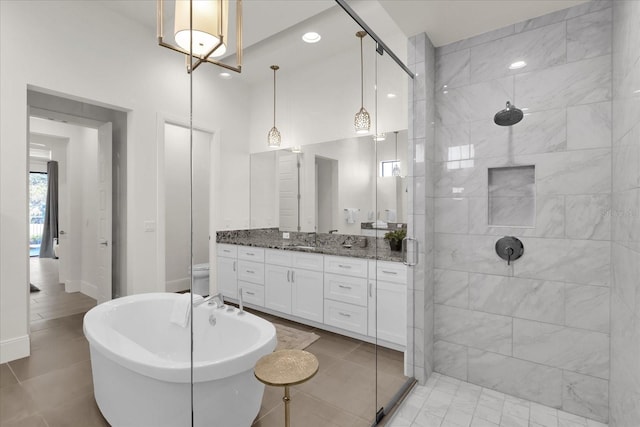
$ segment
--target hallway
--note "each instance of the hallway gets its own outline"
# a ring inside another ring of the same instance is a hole
[[[60,283],[58,267],[59,263],[58,259],[32,257],[30,260],[30,267],[31,283],[41,290],[37,292],[30,293],[30,320],[32,323],[36,321],[54,319],[85,312],[96,305],[95,300],[79,292],[71,293],[66,293],[64,284]]]

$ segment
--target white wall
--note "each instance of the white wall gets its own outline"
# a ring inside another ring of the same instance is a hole
[[[0,153],[0,235],[0,362],[28,355],[28,243],[25,237],[27,233],[27,90],[29,86],[123,110],[128,111],[127,162],[128,187],[127,192],[127,253],[129,261],[127,265],[127,294],[163,290],[158,278],[157,233],[144,233],[144,221],[157,221],[157,122],[159,114],[189,119],[189,77],[184,68],[184,57],[156,45],[154,29],[112,12],[100,2],[53,1],[1,1],[0,6],[0,115],[2,119]],[[220,131],[219,158],[225,159],[214,169],[225,178],[225,186],[220,186],[218,198],[225,203],[218,204],[219,227],[234,228],[247,227],[249,223],[248,170],[246,115],[248,99],[247,92],[237,80],[219,80],[217,67],[204,65],[193,74],[194,98],[194,120],[207,123]],[[151,16],[155,16],[155,2],[139,2]]]

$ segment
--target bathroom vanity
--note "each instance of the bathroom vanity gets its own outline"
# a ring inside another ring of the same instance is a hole
[[[317,252],[335,252],[335,250],[290,246],[274,248],[217,243],[217,277],[218,289],[226,298],[237,302],[241,291],[244,304],[251,308],[301,323],[324,329],[397,350],[404,351],[406,345],[407,268],[401,261],[399,253],[387,255],[391,260],[368,259],[364,251],[353,250],[356,256],[342,255],[349,252],[345,249],[338,255]]]

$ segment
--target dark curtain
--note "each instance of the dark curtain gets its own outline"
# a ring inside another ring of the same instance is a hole
[[[47,166],[48,184],[45,215],[42,239],[39,258],[55,258],[53,247],[53,239],[58,237],[58,162],[54,161],[48,161]]]

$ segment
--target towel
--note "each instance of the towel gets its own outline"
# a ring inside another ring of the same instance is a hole
[[[173,306],[172,311],[170,318],[170,322],[182,327],[186,328],[189,324],[190,315],[192,303],[192,295],[189,293],[179,295]],[[194,303],[203,299],[203,297],[197,294],[193,294],[193,301]]]
[[[347,223],[350,224],[354,224],[357,220],[357,214],[359,210],[360,209],[354,208],[346,208],[344,209],[345,213],[345,218]]]

